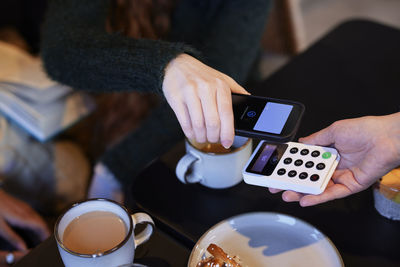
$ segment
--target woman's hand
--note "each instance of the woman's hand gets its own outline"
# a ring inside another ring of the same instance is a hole
[[[372,117],[373,116],[338,121],[326,128],[305,138],[301,138],[299,141],[308,144],[326,146],[332,146],[336,148],[341,156],[341,160],[328,185],[324,192],[319,195],[312,195],[302,194],[291,191],[285,191],[282,195],[283,200],[288,202],[299,201],[301,206],[309,206],[314,205],[335,199],[342,198],[366,189],[386,173],[400,165],[400,113],[396,113],[388,116]],[[270,189],[270,192],[276,193],[282,190]]]
[[[50,232],[45,222],[38,213],[35,212],[30,206],[23,202],[11,196],[2,190],[0,190],[0,236],[6,240],[18,250],[22,251],[26,251],[27,247],[24,241],[18,234],[14,232],[11,226],[14,226],[19,228],[28,229],[32,231],[37,235],[40,240],[46,239],[50,234]]]
[[[184,133],[188,139],[196,139],[197,142],[202,143],[207,141],[212,143],[219,142],[227,148],[232,145],[234,137],[234,123],[232,105],[231,93],[249,94],[248,92],[228,76],[204,64],[193,57],[186,54],[182,54],[170,62],[166,68],[163,84],[163,91],[167,101],[175,113]]]

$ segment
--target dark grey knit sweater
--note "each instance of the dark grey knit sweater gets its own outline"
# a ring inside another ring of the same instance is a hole
[[[110,34],[105,31],[105,25],[109,4],[109,0],[52,0],[49,4],[46,20],[43,29],[41,52],[47,72],[54,79],[77,89],[95,92],[127,91],[131,90],[162,93],[161,89],[165,66],[180,53],[188,53],[198,58],[207,64],[230,76],[241,84],[246,80],[259,51],[260,40],[266,20],[269,4],[269,0],[179,0],[173,15],[170,35],[167,41],[128,38],[118,34]],[[138,130],[130,134],[122,141],[107,152],[101,160],[123,184],[127,185],[148,163],[166,151],[184,137],[174,114],[165,101],[158,109],[154,111]]]

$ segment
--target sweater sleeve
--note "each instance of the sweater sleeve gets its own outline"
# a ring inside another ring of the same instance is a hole
[[[205,37],[203,45],[202,51],[206,57],[206,62],[210,65],[224,73],[230,76],[238,82],[242,84],[245,82],[260,50],[260,45],[261,39],[264,29],[269,8],[269,0],[225,0],[221,5],[220,16],[217,16],[213,25]]]
[[[164,70],[169,61],[182,53],[197,55],[197,51],[191,47],[182,43],[143,39],[135,39],[116,34],[107,33],[105,28],[109,5],[109,0],[52,0],[49,4],[46,19],[43,25],[41,51],[45,69],[51,78],[78,89],[96,92],[119,91],[138,90],[136,91],[160,92],[164,75]]]
[[[207,1],[189,0],[184,0],[174,14],[172,38],[176,40],[184,39],[186,43],[192,45],[202,52],[202,61],[208,65],[228,75],[240,83],[243,84],[247,79],[260,51],[260,45],[270,8],[270,0],[219,0]],[[197,14],[197,19],[206,22],[200,26],[194,20],[189,18],[189,14]],[[205,16],[200,15],[199,9],[204,11]],[[190,21],[187,23],[179,23],[182,21]],[[194,24],[189,24],[191,20]],[[196,27],[196,31],[192,30]]]

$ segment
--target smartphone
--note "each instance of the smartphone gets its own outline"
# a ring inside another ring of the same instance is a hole
[[[232,93],[232,99],[234,118],[235,135],[238,135],[253,138],[257,138],[274,142],[286,142],[291,141],[294,137],[300,124],[305,108],[303,104],[295,101],[248,95],[238,94]]]

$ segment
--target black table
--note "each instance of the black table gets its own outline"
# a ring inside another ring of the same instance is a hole
[[[132,189],[133,209],[140,209],[150,214],[156,221],[157,230],[148,244],[136,253],[136,259],[152,266],[185,266],[191,249],[200,236],[210,227],[220,221],[232,216],[253,211],[270,211],[282,213],[300,218],[318,228],[330,238],[339,250],[346,266],[400,266],[400,256],[398,245],[400,238],[400,222],[392,221],[380,216],[373,207],[373,200],[371,190],[367,190],[349,197],[312,207],[302,208],[296,203],[286,203],[281,200],[280,195],[272,195],[263,188],[247,185],[243,183],[229,189],[215,190],[198,185],[185,185],[180,183],[174,173],[176,161],[184,152],[183,142],[163,157],[149,165],[134,182]],[[298,137],[307,135],[320,129],[339,119],[369,115],[382,115],[399,111],[400,103],[400,31],[392,28],[368,21],[357,20],[345,23],[339,26],[265,81],[250,89],[254,94],[300,101],[306,105],[306,112],[298,132]],[[29,266],[62,266],[54,239],[50,238],[35,249],[17,264],[18,267]]]
[[[272,195],[264,188],[252,186],[242,183],[232,188],[223,190],[214,190],[198,185],[184,185],[179,182],[174,172],[176,162],[166,162],[159,160],[147,168],[133,184],[133,196],[138,206],[153,216],[158,222],[159,227],[179,238],[189,249],[207,229],[220,221],[235,215],[256,211],[273,211],[298,217],[318,228],[329,237],[337,247],[346,266],[400,266],[400,254],[398,248],[400,237],[400,222],[392,221],[380,216],[374,208],[371,189],[347,198],[333,201],[313,207],[302,208],[296,203],[284,203],[279,195]],[[294,59],[267,80],[253,88],[253,94],[300,101],[306,105],[306,112],[298,132],[298,136],[305,136],[327,126],[336,120],[367,115],[382,115],[399,111],[400,103],[400,31],[395,29],[367,21],[356,20],[342,24],[306,51]],[[183,154],[183,144],[179,153]]]

